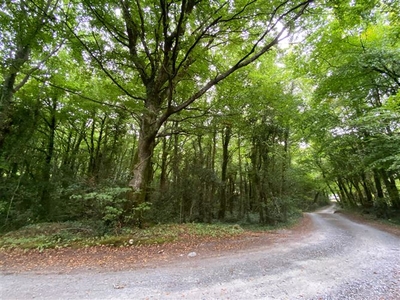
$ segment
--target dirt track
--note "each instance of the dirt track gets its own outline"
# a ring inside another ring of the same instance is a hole
[[[75,271],[70,273],[40,272],[12,273],[0,272],[0,299],[200,299],[400,299],[400,238],[367,225],[356,223],[334,212],[332,208],[308,215],[314,223],[314,230],[300,239],[294,235],[287,234],[278,242],[235,251],[227,252],[220,256],[206,256],[199,252],[192,258],[182,257],[169,262],[129,271],[108,272],[100,271]]]

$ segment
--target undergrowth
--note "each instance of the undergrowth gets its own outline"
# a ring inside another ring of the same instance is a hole
[[[144,229],[123,227],[119,229],[118,232],[104,228],[101,223],[91,222],[40,223],[23,227],[17,230],[0,235],[0,249],[37,249],[41,251],[45,249],[70,247],[73,248],[79,248],[97,246],[106,246],[123,247],[143,245],[160,244],[171,242],[176,242],[182,240],[194,240],[197,238],[214,238],[233,237],[241,234],[246,231],[263,231],[291,227],[300,220],[302,214],[293,214],[284,222],[278,223],[274,225],[263,225],[252,222],[225,223],[206,224],[202,223],[168,224],[164,224],[154,225]]]
[[[352,216],[357,216],[362,218],[368,220],[382,224],[389,225],[393,227],[398,228],[400,229],[400,212],[398,211],[389,211],[388,214],[383,217],[378,214],[376,214],[376,210],[372,209],[367,210],[359,207],[348,207],[344,208],[341,208],[335,211],[337,212]]]
[[[105,245],[119,247],[155,244],[160,244],[177,241],[184,239],[195,239],[198,237],[214,237],[212,238],[226,237],[238,235],[244,232],[241,226],[236,224],[232,225],[224,224],[201,224],[197,223],[179,224],[170,224],[156,225],[145,229],[131,228],[122,228],[119,234],[106,233],[101,235],[98,228],[92,224],[88,224],[77,222],[67,222],[63,223],[44,223],[26,226],[18,230],[6,233],[0,236],[0,248],[5,249],[36,249],[41,250],[53,248],[63,248],[67,247],[78,248]]]

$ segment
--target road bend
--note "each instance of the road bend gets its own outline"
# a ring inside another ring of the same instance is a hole
[[[334,208],[330,207],[318,212],[309,214],[314,224],[314,232],[301,239],[290,239],[275,244],[216,257],[203,258],[199,256],[156,267],[117,272],[78,272],[66,274],[40,273],[0,274],[0,299],[247,299],[400,299],[400,241],[398,237],[364,224],[354,222],[339,214],[334,213]]]

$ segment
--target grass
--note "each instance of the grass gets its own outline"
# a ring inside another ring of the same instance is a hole
[[[41,251],[45,249],[70,247],[73,248],[80,248],[96,246],[102,246],[127,247],[132,246],[161,244],[171,242],[177,242],[181,240],[195,240],[198,238],[222,238],[233,237],[249,231],[264,231],[290,227],[297,223],[301,215],[300,213],[290,217],[286,223],[279,223],[274,226],[268,225],[261,225],[254,223],[233,223],[229,224],[223,223],[209,224],[197,223],[175,224],[163,224],[152,226],[146,229],[130,228],[121,228],[118,234],[107,233],[98,223],[78,222],[48,223],[43,223],[26,226],[17,230],[9,232],[0,236],[0,249],[37,249]]]
[[[364,218],[364,219],[372,221],[383,224],[389,225],[400,229],[400,214],[395,212],[389,212],[389,214],[387,218],[379,217],[377,216],[375,211],[373,210],[367,212],[361,208],[348,208],[342,209],[342,208],[338,210],[338,211],[345,214],[352,215]]]
[[[62,248],[69,247],[78,248],[104,245],[109,246],[121,247],[137,245],[164,244],[163,243],[178,241],[182,239],[195,239],[198,237],[213,237],[213,238],[234,236],[240,234],[245,231],[238,225],[216,224],[199,224],[195,223],[183,224],[168,224],[158,225],[145,229],[136,229],[124,228],[121,234],[116,235],[108,234],[99,236],[96,230],[87,224],[76,222],[68,222],[64,223],[44,223],[27,226],[0,236],[0,249],[36,249],[41,250],[53,248]]]
[[[400,216],[396,215],[392,216],[390,216],[387,218],[379,218],[374,215],[368,214],[370,215],[368,215],[360,213],[358,214],[362,216],[365,218],[372,220],[377,221],[381,223],[391,225],[396,227],[400,227]]]

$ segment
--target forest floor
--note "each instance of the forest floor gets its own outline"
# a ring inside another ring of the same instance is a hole
[[[107,271],[115,271],[130,270],[158,265],[188,259],[194,256],[207,257],[224,255],[230,252],[235,252],[242,250],[256,248],[261,246],[270,245],[290,239],[301,239],[311,231],[313,226],[309,216],[305,215],[291,228],[260,231],[245,231],[237,235],[221,237],[182,235],[177,242],[167,242],[162,244],[118,247],[110,246],[95,246],[84,248],[69,248],[37,250],[11,249],[0,249],[0,272],[10,273],[33,272],[47,272],[67,273],[80,270]]]

